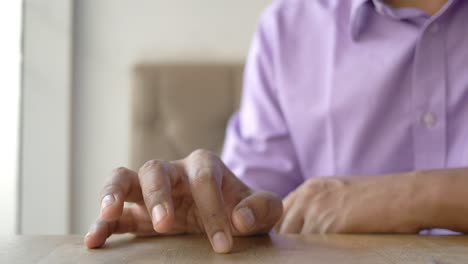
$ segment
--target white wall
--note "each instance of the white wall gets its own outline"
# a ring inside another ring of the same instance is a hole
[[[21,36],[21,1],[16,0],[12,1],[4,1],[0,2],[0,73],[0,172],[0,235],[11,234],[15,234],[17,227],[17,184],[18,180],[17,165],[18,159],[20,92]]]
[[[98,214],[98,191],[113,167],[127,165],[129,145],[128,141],[130,72],[134,64],[143,61],[164,61],[237,62],[245,59],[258,16],[269,0],[102,0],[75,0],[74,21],[74,64],[72,172],[72,200],[71,231],[77,233],[84,233]]]
[[[70,154],[71,138],[70,134],[71,90],[71,44],[72,0],[24,0],[23,74],[22,93],[21,149],[20,160],[21,167],[20,194],[20,211],[19,232],[23,234],[62,234],[70,231]]]

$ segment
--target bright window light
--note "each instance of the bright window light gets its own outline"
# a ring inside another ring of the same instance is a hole
[[[0,234],[12,234],[16,232],[17,212],[17,192],[18,170],[19,123],[20,93],[21,43],[21,26],[22,4],[22,0],[10,0],[6,1],[0,1]]]

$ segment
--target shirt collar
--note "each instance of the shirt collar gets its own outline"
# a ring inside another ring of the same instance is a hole
[[[368,11],[368,4],[370,4],[371,0],[352,0],[351,4],[350,25],[350,30],[352,39],[355,40],[357,39],[364,26],[367,19]]]
[[[376,9],[377,13],[398,19],[403,19],[414,18],[417,16],[425,18],[418,23],[423,24],[424,20],[431,18],[422,11],[419,11],[415,9],[411,10],[405,9],[397,11],[393,10],[383,3],[383,0],[352,0],[351,4],[350,27],[351,37],[355,42],[364,29],[367,24],[368,15],[372,8]],[[458,0],[449,0],[447,4],[434,16],[430,19],[435,19],[443,13],[449,8],[455,4]]]

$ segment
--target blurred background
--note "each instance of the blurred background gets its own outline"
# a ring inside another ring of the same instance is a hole
[[[166,159],[181,158],[195,148],[207,148],[217,152],[221,151],[225,125],[229,117],[238,107],[242,84],[242,70],[259,14],[271,0],[23,0],[0,1],[0,126],[0,234],[54,234],[85,233],[99,212],[99,190],[114,167],[125,166],[136,169],[147,159],[155,158]]]

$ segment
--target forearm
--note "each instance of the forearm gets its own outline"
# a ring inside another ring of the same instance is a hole
[[[414,207],[422,224],[420,228],[442,228],[462,232],[468,232],[468,168],[460,168],[458,169],[450,169],[427,171],[412,173],[412,184],[415,194]]]
[[[345,177],[321,177],[308,179],[284,200],[285,215],[277,227],[280,233],[381,233],[417,233],[423,229],[440,228],[463,232],[468,232],[468,168],[452,169],[400,173],[377,176]]]
[[[448,169],[400,173],[381,176],[372,176],[355,178],[351,176],[351,187],[354,204],[360,204],[352,207],[354,212],[349,215],[361,215],[362,221],[354,221],[354,226],[350,228],[351,232],[417,233],[421,230],[435,228],[449,229],[455,231],[468,232],[468,168],[460,168],[458,169]]]

